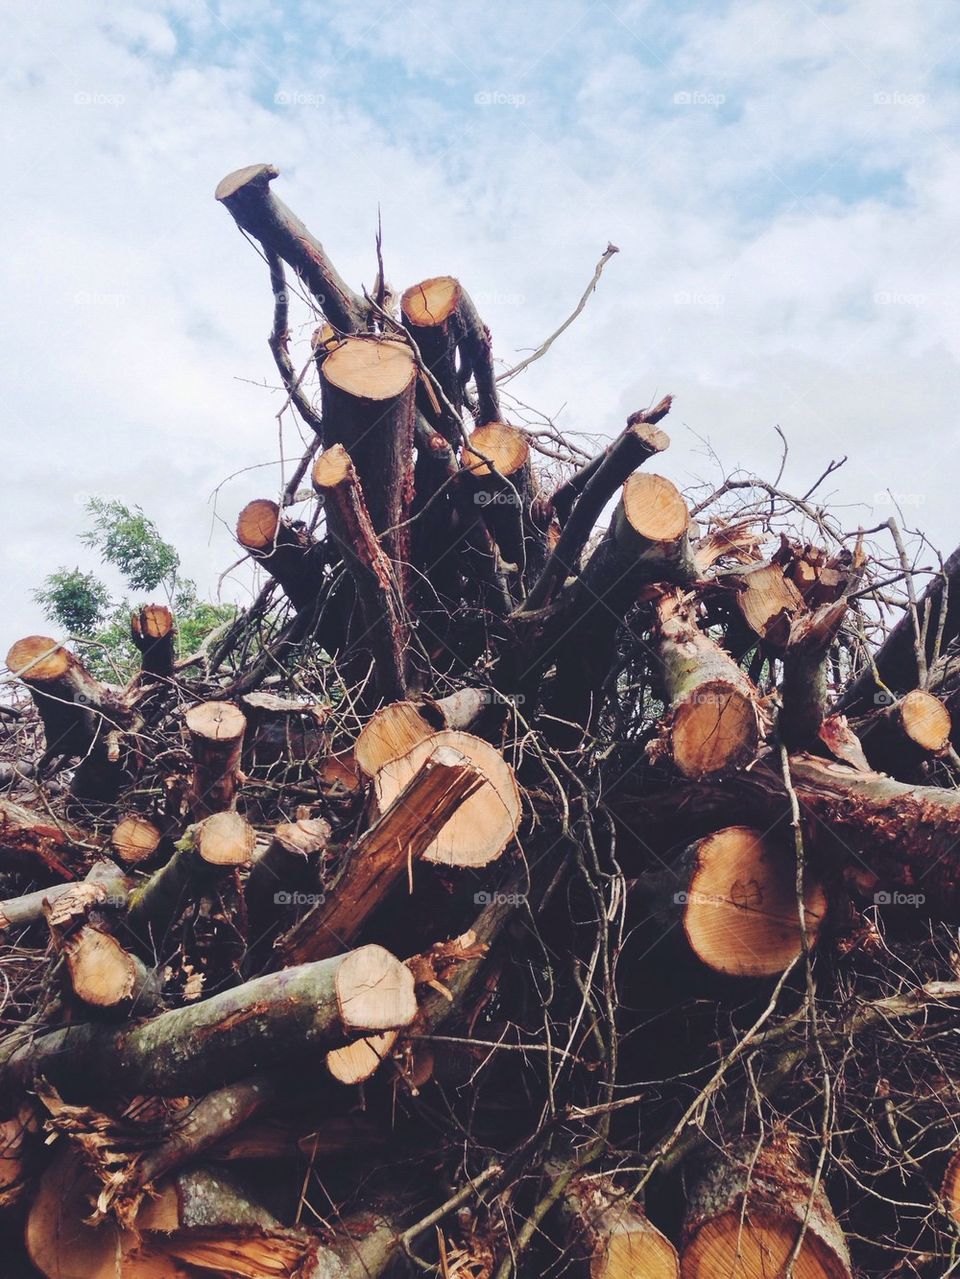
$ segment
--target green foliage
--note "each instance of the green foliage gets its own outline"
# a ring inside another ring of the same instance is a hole
[[[175,592],[180,559],[174,547],[163,539],[153,521],[146,517],[140,507],[129,508],[120,501],[91,498],[85,508],[92,521],[92,528],[80,536],[81,542],[97,551],[103,561],[114,566],[121,574],[132,591],[153,591],[162,586],[170,599]]]
[[[45,615],[71,633],[80,636],[88,636],[94,633],[105,617],[112,603],[107,588],[92,572],[84,574],[78,567],[72,570],[60,569],[46,578],[41,588],[34,592],[34,598],[43,608]]]
[[[79,537],[82,543],[98,552],[101,562],[118,570],[132,596],[113,600],[107,587],[95,574],[61,568],[48,576],[34,595],[48,618],[73,636],[87,641],[85,660],[95,676],[112,681],[125,681],[139,668],[140,656],[130,636],[130,614],[151,600],[141,593],[163,591],[176,619],[178,657],[192,655],[210,632],[235,616],[235,606],[213,604],[199,599],[194,581],[177,577],[181,559],[173,546],[162,538],[156,525],[137,507],[131,508],[119,501],[94,498],[86,504],[93,526]]]

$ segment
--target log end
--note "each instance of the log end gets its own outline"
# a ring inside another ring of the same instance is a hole
[[[215,200],[223,202],[235,195],[245,187],[252,186],[260,186],[266,188],[269,182],[279,175],[279,169],[270,164],[262,163],[245,166],[232,172],[224,177],[218,184],[215,191]]]
[[[478,427],[472,432],[462,453],[462,465],[477,477],[491,476],[494,466],[500,475],[508,477],[520,471],[529,459],[530,450],[526,434],[518,428],[501,422],[493,422]]]
[[[951,728],[951,716],[943,702],[933,694],[919,689],[908,692],[899,705],[898,710],[904,731],[909,739],[922,750],[929,753],[937,753],[943,751],[949,743]]]
[[[623,514],[633,531],[646,540],[655,543],[675,543],[687,531],[690,517],[686,503],[676,486],[664,477],[639,470],[629,476],[622,489]]]
[[[148,604],[131,614],[131,629],[134,639],[142,642],[163,639],[171,635],[174,629],[174,619],[171,611],[166,605]]]
[[[393,400],[402,395],[413,382],[416,374],[416,365],[410,348],[404,343],[376,338],[353,336],[345,339],[325,357],[322,367],[322,377],[324,381],[357,399],[377,402]]]
[[[754,759],[759,745],[760,735],[757,707],[748,692],[722,680],[706,681],[676,707],[671,731],[672,753],[677,769],[692,781],[715,776],[743,767]]]
[[[230,702],[210,701],[193,706],[187,713],[185,718],[188,729],[194,736],[218,743],[238,742],[243,736],[246,725],[246,720],[242,712]]]
[[[378,1032],[406,1027],[411,1024],[417,1013],[413,974],[410,969],[384,948],[377,945],[364,945],[346,955],[339,965],[336,976],[336,997],[342,1023],[347,1030]]]
[[[458,307],[462,294],[462,287],[454,277],[440,276],[425,280],[406,289],[401,298],[401,309],[404,319],[411,325],[417,327],[434,327],[443,324]]]
[[[85,925],[63,944],[73,992],[82,1002],[93,1007],[113,1008],[130,1000],[134,993],[137,973],[135,962],[114,937],[95,928]]]
[[[683,926],[688,941],[697,958],[713,971],[732,976],[762,978],[778,976],[798,957],[802,947],[796,889],[796,860],[764,839],[761,831],[734,825],[705,838],[696,847],[695,864],[685,892],[678,895],[683,907]],[[814,944],[828,906],[822,885],[808,876],[805,886],[805,919],[808,945]]]
[[[378,710],[361,730],[355,745],[355,756],[357,764],[366,776],[373,777],[385,766],[411,750],[433,734],[434,729],[414,703],[404,701],[390,704]]]
[[[56,680],[69,669],[72,655],[53,638],[42,636],[29,636],[16,641],[7,654],[6,663],[12,674],[22,679],[41,683]]]
[[[705,1222],[682,1252],[682,1279],[724,1279],[728,1276],[746,1276],[782,1275],[795,1247],[798,1225],[790,1218],[773,1210],[751,1206],[747,1216],[738,1209],[726,1212]],[[792,1270],[795,1279],[850,1279],[850,1268],[811,1229],[805,1235]]]
[[[326,1059],[327,1068],[335,1080],[346,1085],[356,1085],[372,1077],[392,1049],[398,1037],[397,1030],[389,1030],[381,1034],[364,1038],[329,1052]]]
[[[640,1275],[652,1279],[679,1279],[680,1272],[678,1256],[673,1246],[665,1236],[648,1223],[639,1229],[627,1221],[623,1229],[615,1231],[609,1238],[605,1249],[595,1254],[590,1263],[590,1279],[636,1279]]]
[[[341,444],[335,444],[318,455],[312,473],[313,486],[318,493],[337,487],[350,479],[353,471],[352,461],[348,452]]]
[[[246,505],[239,514],[236,527],[236,536],[239,544],[251,551],[262,551],[274,546],[280,522],[280,512],[278,504],[268,499],[255,499]]]
[[[226,811],[213,814],[202,821],[197,829],[196,848],[202,860],[212,866],[229,867],[246,866],[251,862],[256,845],[256,831],[240,814],[233,811]]]
[[[132,814],[121,819],[112,832],[111,843],[117,857],[126,866],[135,865],[147,860],[154,854],[162,839],[162,833],[152,822],[138,815]]]

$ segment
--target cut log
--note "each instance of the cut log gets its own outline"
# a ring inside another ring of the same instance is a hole
[[[257,164],[244,167],[226,176],[217,186],[215,196],[227,209],[239,227],[261,242],[264,247],[286,261],[303,280],[332,324],[343,333],[354,332],[366,323],[367,305],[339,276],[322,246],[288,207],[272,193],[269,183],[279,175],[279,170],[269,164]]]
[[[27,927],[44,919],[44,904],[52,905],[68,896],[80,894],[92,906],[107,905],[120,906],[126,903],[128,892],[128,883],[122,871],[112,861],[97,861],[82,882],[70,881],[0,902],[0,931],[8,931]]]
[[[256,844],[256,831],[236,812],[228,811],[214,814],[192,827],[177,845],[171,858],[144,883],[138,886],[130,895],[129,920],[131,927],[143,934],[149,933],[156,939],[177,919],[189,902],[202,895],[211,885],[250,864]]]
[[[401,311],[404,325],[417,345],[423,365],[436,380],[446,399],[458,414],[463,404],[462,388],[457,369],[457,347],[463,326],[458,313],[462,290],[458,281],[448,275],[428,279],[405,290],[401,298]],[[460,442],[447,414],[434,410],[433,396],[423,387],[418,393],[419,408],[455,448]]]
[[[320,370],[326,444],[343,446],[354,462],[375,534],[383,537],[384,549],[399,574],[409,561],[409,530],[404,526],[409,517],[413,496],[413,455],[416,365],[407,344],[376,338],[348,338],[325,357]]]
[[[122,946],[110,933],[84,923],[62,943],[71,989],[76,998],[91,1008],[110,1011],[123,1016],[146,1017],[158,1011],[162,1006],[159,975]]]
[[[149,604],[131,614],[131,639],[141,654],[143,674],[157,678],[168,679],[173,675],[175,656],[175,642],[176,636],[173,615],[166,605]]]
[[[162,832],[154,823],[136,813],[125,816],[115,827],[111,837],[111,844],[118,859],[126,866],[138,866],[148,861],[155,855],[163,838]]]
[[[828,714],[827,656],[844,620],[847,604],[844,599],[824,606],[813,613],[805,613],[795,618],[791,625],[783,661],[783,674],[781,690],[782,707],[778,719],[778,726],[781,738],[789,750],[813,749],[819,742],[821,727]]]
[[[381,947],[370,945],[324,961],[288,968],[219,993],[195,1005],[169,1011],[134,1028],[115,1030],[104,1026],[74,1025],[40,1035],[13,1050],[0,1065],[0,1082],[5,1087],[29,1087],[40,1074],[65,1093],[91,1095],[146,1092],[164,1096],[193,1095],[244,1077],[258,1069],[284,1065],[316,1048],[329,1050],[368,1034],[410,1025],[417,1012],[413,975],[407,967]]]
[[[428,740],[429,751],[413,771],[406,785],[389,801],[377,822],[362,836],[346,859],[342,873],[321,902],[309,911],[279,945],[285,963],[303,963],[341,952],[357,938],[365,923],[404,874],[411,874],[414,861],[431,850],[473,797],[489,786],[483,774],[467,756],[437,740],[442,734]],[[409,755],[396,762],[403,767]]]
[[[854,726],[868,761],[875,770],[906,780],[914,778],[925,761],[942,754],[949,748],[952,724],[950,713],[944,703],[932,693],[916,688],[898,701],[885,707],[865,721],[858,721]]]
[[[802,595],[790,578],[786,576],[783,565],[774,560],[739,572],[735,579],[740,588],[737,597],[738,609],[751,633],[777,649],[784,647],[790,636],[791,622],[805,607]]]
[[[565,1256],[574,1262],[574,1273],[591,1279],[680,1279],[678,1255],[672,1244],[646,1217],[641,1208],[605,1177],[574,1177],[559,1204],[565,1239]]]
[[[758,1150],[758,1141],[747,1137],[728,1151],[717,1155],[689,1191],[681,1251],[682,1279],[709,1279],[732,1276],[743,1279],[754,1276],[781,1275],[803,1229],[803,1237],[792,1273],[799,1279],[851,1279],[852,1269],[844,1236],[821,1185],[815,1189],[810,1175],[802,1168],[796,1139],[779,1135]]]
[[[17,641],[6,655],[8,668],[27,685],[43,722],[46,742],[45,761],[60,756],[79,756],[82,760],[75,773],[73,789],[78,796],[98,800],[111,800],[128,775],[130,766],[129,751],[122,749],[122,736],[132,725],[135,713],[122,696],[96,679],[73,654],[49,637],[31,636]]]
[[[531,504],[535,495],[529,445],[525,433],[515,427],[499,422],[489,422],[473,431],[462,453],[461,464],[468,473],[474,503],[479,507],[507,569],[523,576],[541,572],[545,557],[545,537],[531,519]]]
[[[942,1201],[953,1220],[960,1225],[960,1151],[956,1151],[951,1157],[945,1171],[940,1193]]]
[[[656,897],[666,927],[679,920],[687,946],[699,961],[714,972],[730,976],[764,978],[778,976],[800,955],[802,947],[797,896],[795,855],[755,828],[731,825],[691,845],[670,871],[657,875]],[[804,888],[804,913],[808,946],[814,946],[828,905],[823,886],[807,871]]]
[[[34,878],[45,879],[73,879],[83,870],[85,852],[93,842],[77,828],[52,816],[42,815],[8,801],[0,800],[0,850],[7,868],[19,868]]]
[[[398,1031],[392,1030],[376,1036],[363,1038],[327,1054],[326,1063],[330,1074],[340,1083],[351,1086],[364,1082],[374,1074],[389,1055],[398,1037]]]
[[[377,689],[382,697],[393,699],[402,697],[405,691],[409,626],[401,584],[396,578],[390,561],[377,539],[365,502],[365,496],[350,456],[339,443],[325,451],[316,461],[313,472],[313,486],[324,499],[329,532],[341,550],[351,572],[361,606],[363,628],[352,627],[347,645],[357,651],[363,642],[369,650],[375,668]]]
[[[658,607],[659,651],[665,695],[670,717],[666,731],[652,753],[669,755],[678,771],[692,780],[716,776],[745,767],[755,759],[762,736],[762,718],[757,691],[735,662],[698,628],[692,616],[672,598],[665,598]]]
[[[190,733],[194,769],[191,787],[191,807],[195,819],[232,808],[235,800],[246,720],[241,711],[231,703],[219,701],[199,703],[187,712],[186,724]]]
[[[256,957],[267,954],[278,930],[287,922],[291,922],[291,912],[297,911],[300,897],[308,894],[317,881],[317,858],[327,847],[332,832],[328,821],[320,818],[280,824],[275,829],[267,847],[253,864],[244,889],[251,949]]]
[[[549,605],[566,578],[576,574],[583,549],[605,506],[634,471],[669,446],[669,436],[648,419],[628,426],[618,440],[583,470],[566,485],[557,490],[552,500],[552,507],[562,513],[562,532],[540,576],[520,610],[519,616],[536,613]],[[570,506],[575,499],[576,503],[571,514]]]
[[[355,755],[358,766],[367,777],[374,777],[383,766],[405,754],[434,733],[437,725],[429,723],[416,703],[403,701],[392,703],[378,710],[364,726],[357,739],[355,746]]]
[[[497,750],[487,742],[464,732],[446,730],[435,734],[421,742],[405,755],[383,766],[375,778],[375,790],[379,811],[385,813],[440,747],[449,747],[464,757],[486,779],[480,789],[466,800],[443,826],[422,854],[425,860],[454,866],[483,866],[499,857],[517,831],[521,813],[520,797],[513,771]]]
[[[304,526],[295,526],[282,518],[279,506],[270,499],[255,499],[246,505],[239,514],[236,527],[236,539],[280,586],[298,613],[314,605],[323,582],[323,551]]]

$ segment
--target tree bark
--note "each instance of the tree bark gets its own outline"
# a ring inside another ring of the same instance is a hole
[[[917,779],[923,764],[934,757],[941,755],[949,748],[952,727],[950,713],[944,703],[932,693],[917,688],[853,726],[862,744],[866,758],[873,769],[907,781]]]
[[[131,639],[142,655],[142,670],[145,675],[161,679],[171,679],[174,670],[176,633],[173,616],[169,608],[163,605],[152,604],[141,607],[138,611],[131,614]]]
[[[322,246],[285,204],[272,193],[269,183],[280,174],[273,165],[260,164],[247,166],[228,175],[218,184],[215,196],[228,210],[239,227],[261,242],[265,250],[272,252],[288,263],[305,283],[331,323],[343,333],[357,332],[366,323],[368,308],[364,301],[339,276]]]
[[[815,612],[797,617],[791,625],[783,663],[781,690],[782,705],[778,718],[778,726],[781,739],[790,750],[813,749],[819,742],[821,728],[829,709],[827,656],[846,615],[847,601],[842,600],[823,606]]]
[[[251,1074],[256,1069],[285,1064],[298,1054],[301,1059],[313,1049],[336,1048],[363,1033],[407,1026],[417,1013],[411,972],[379,946],[365,946],[351,953],[277,972],[222,992],[198,1004],[172,1010],[130,1030],[76,1024],[38,1036],[0,1061],[0,1078],[5,1088],[27,1089],[40,1074],[62,1092],[83,1096],[146,1092],[168,1097],[200,1093]]]

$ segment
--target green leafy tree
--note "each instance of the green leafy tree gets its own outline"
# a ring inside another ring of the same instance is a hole
[[[234,606],[215,604],[199,599],[194,581],[179,576],[180,558],[172,544],[163,539],[155,523],[138,507],[130,508],[118,500],[93,498],[85,506],[91,526],[79,536],[82,543],[97,553],[101,562],[118,570],[130,594],[114,601],[106,584],[93,573],[62,568],[49,575],[35,594],[47,618],[87,645],[85,658],[93,673],[108,679],[126,679],[139,667],[139,655],[130,637],[130,613],[162,591],[177,620],[179,656],[192,654],[211,631],[236,615]]]

